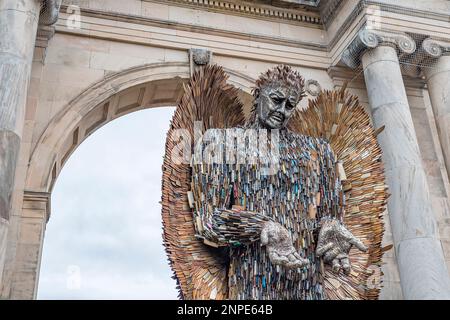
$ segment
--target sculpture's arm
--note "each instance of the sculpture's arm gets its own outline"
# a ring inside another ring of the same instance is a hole
[[[345,174],[342,167],[336,162],[334,155],[329,144],[324,142],[319,148],[321,148],[321,164],[320,166],[321,170],[320,184],[321,200],[318,204],[318,210],[320,222],[320,227],[318,235],[316,250],[316,255],[323,258],[324,262],[332,265],[333,271],[338,272],[342,269],[348,274],[351,269],[348,253],[353,245],[363,252],[368,248],[347,229],[342,220],[344,215],[345,197],[341,182],[345,178]]]
[[[236,207],[229,209],[212,208],[212,212],[205,215],[199,214],[199,211],[194,211],[196,228],[198,237],[203,239],[206,244],[217,247],[222,246],[248,244],[260,240],[261,233],[263,229],[264,224],[270,220],[267,217],[255,212],[243,210]]]
[[[202,239],[206,244],[214,247],[245,244],[245,245],[259,240],[264,223],[269,220],[267,217],[257,212],[248,211],[241,207],[235,205],[235,197],[238,197],[239,191],[239,182],[236,178],[238,174],[235,166],[224,164],[192,164],[192,171],[191,197],[190,202],[192,208],[193,206],[194,221],[197,237]]]

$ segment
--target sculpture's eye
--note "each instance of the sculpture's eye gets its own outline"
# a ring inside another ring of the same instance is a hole
[[[284,99],[276,95],[272,95],[271,98],[276,104],[280,104],[282,103]]]
[[[287,100],[286,105],[286,109],[290,110],[294,108],[294,105],[290,102],[292,101]]]

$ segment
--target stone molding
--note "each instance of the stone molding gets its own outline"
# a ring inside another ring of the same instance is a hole
[[[416,42],[410,36],[405,33],[393,32],[363,28],[357,34],[354,40],[349,45],[342,55],[342,62],[352,69],[357,68],[360,64],[360,60],[363,53],[367,50],[375,48],[379,46],[386,45],[395,47],[399,51],[400,56],[412,54],[416,51]]]
[[[328,0],[323,6],[321,9],[321,20],[326,29],[329,25],[330,25],[336,16],[339,10],[338,10],[340,6],[344,1],[345,0]]]
[[[45,208],[45,219],[47,223],[50,217],[51,207],[50,202],[51,204],[51,193],[47,192],[38,192],[26,190],[24,192],[23,199],[24,207],[29,206],[27,207],[34,208],[41,208],[39,209]]]
[[[149,1],[152,2],[160,2],[165,4],[169,3],[199,9],[206,9],[211,11],[224,12],[228,14],[238,14],[250,16],[267,20],[282,20],[295,23],[316,25],[322,27],[322,23],[319,13],[314,11],[305,11],[298,9],[292,9],[263,5],[259,5],[255,3],[245,2],[241,2],[222,0],[167,0],[163,1]]]

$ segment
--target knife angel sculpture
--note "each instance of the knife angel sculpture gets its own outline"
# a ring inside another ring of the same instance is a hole
[[[255,84],[253,108],[246,118],[238,94],[240,90],[227,83],[227,75],[220,66],[205,66],[193,74],[175,111],[167,137],[162,179],[162,210],[164,243],[181,299],[286,299],[309,300],[334,299],[378,299],[383,250],[381,244],[384,228],[382,217],[387,197],[381,153],[376,137],[380,130],[375,130],[357,98],[345,90],[323,91],[302,110],[295,107],[304,96],[304,81],[301,75],[288,66],[277,66],[262,74]]]

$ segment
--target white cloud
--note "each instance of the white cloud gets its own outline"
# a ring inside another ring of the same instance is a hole
[[[40,299],[177,299],[176,283],[172,276],[162,244],[161,208],[159,202],[161,198],[161,168],[166,134],[174,108],[158,108],[136,112],[113,121],[97,131],[80,146],[70,158],[57,180],[52,196],[52,215],[47,227],[44,245],[38,295]],[[80,287],[70,285],[75,280],[79,281]]]

